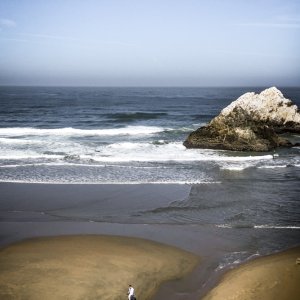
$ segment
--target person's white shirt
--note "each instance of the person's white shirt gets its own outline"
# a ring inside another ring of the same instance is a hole
[[[130,300],[131,296],[135,295],[134,294],[134,289],[131,285],[128,290],[128,299]]]

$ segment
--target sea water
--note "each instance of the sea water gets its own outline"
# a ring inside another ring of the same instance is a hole
[[[182,143],[191,131],[207,123],[234,99],[249,90],[259,92],[263,88],[93,88],[59,87],[0,87],[0,182],[48,183],[143,184],[151,183],[164,184],[191,184],[190,196],[182,201],[172,203],[167,207],[159,207],[155,210],[134,218],[134,222],[196,223],[200,222],[216,224],[223,227],[238,226],[267,226],[298,228],[300,219],[299,204],[300,148],[280,149],[265,153],[236,152],[200,149],[186,149]],[[285,97],[292,99],[296,104],[300,104],[300,88],[281,88]],[[294,143],[300,140],[300,136],[295,134],[290,136]]]
[[[220,112],[220,110],[246,91],[260,91],[260,88],[89,88],[51,87],[0,87],[0,181],[18,182],[63,183],[185,183],[191,184],[221,182],[227,171],[235,172],[252,171],[262,174],[265,170],[267,174],[289,167],[291,172],[300,166],[299,148],[280,150],[269,153],[248,153],[195,149],[185,149],[183,142],[190,132],[205,124]],[[285,96],[298,103],[300,102],[300,89],[294,88],[281,89]],[[294,134],[291,139],[299,139]]]

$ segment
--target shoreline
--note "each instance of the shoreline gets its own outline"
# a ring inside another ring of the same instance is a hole
[[[208,292],[201,300],[248,300],[257,299],[272,300],[276,299],[285,300],[297,300],[300,294],[300,288],[299,284],[300,280],[300,246],[264,256],[258,257],[248,262],[243,263],[228,271],[223,275],[215,287]]]
[[[0,297],[14,299],[25,296],[31,299],[40,299],[41,295],[43,299],[65,299],[66,296],[75,299],[121,299],[126,295],[128,284],[132,284],[135,288],[138,299],[151,299],[161,284],[167,281],[182,278],[200,263],[200,259],[196,255],[170,246],[147,240],[128,237],[100,235],[73,235],[30,239],[13,244],[0,250]]]

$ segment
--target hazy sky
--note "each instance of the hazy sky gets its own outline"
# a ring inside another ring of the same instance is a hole
[[[173,0],[51,0],[0,0],[0,84],[51,85],[148,86],[186,86],[289,85],[300,86],[300,0]]]

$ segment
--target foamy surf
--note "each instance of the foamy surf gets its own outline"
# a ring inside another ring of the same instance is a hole
[[[291,225],[289,226],[271,225],[255,225],[254,228],[259,229],[300,229],[300,226],[295,226]]]
[[[138,181],[83,181],[78,181],[56,180],[58,181],[53,180],[49,181],[45,180],[37,180],[27,179],[29,180],[23,179],[24,180],[18,179],[0,179],[0,182],[5,183],[9,183],[32,184],[39,184],[68,185],[78,185],[76,184],[85,185],[147,185],[175,185],[189,185],[187,186],[198,185],[219,184],[222,182],[197,181],[198,180],[184,181],[169,180],[159,181],[161,180],[153,181],[142,180]]]
[[[289,165],[285,164],[287,165],[268,165],[260,166],[257,168],[262,169],[280,169],[290,167],[299,167],[300,165],[298,164],[287,164]]]
[[[27,148],[16,146],[3,146],[6,151],[0,156],[0,160],[15,160],[38,159],[57,159],[63,161],[67,164],[73,161],[92,164],[96,162],[101,163],[134,162],[156,162],[160,163],[169,162],[214,162],[220,164],[221,169],[236,170],[242,170],[246,168],[256,166],[258,162],[264,161],[272,159],[272,155],[248,156],[227,156],[225,152],[214,150],[192,149],[186,149],[181,142],[169,142],[164,140],[160,140],[156,142],[126,142],[114,143],[94,147],[94,144],[88,145],[83,145],[77,142],[65,140],[61,141],[56,141],[50,140],[43,143],[45,144],[30,148],[30,144]],[[50,151],[53,147],[56,151]]]
[[[169,184],[199,184],[205,182],[215,182],[220,180],[213,180],[210,174],[205,175],[207,170],[217,169],[241,172],[246,168],[258,166],[273,159],[272,155],[242,155],[215,150],[199,149],[186,149],[183,145],[180,137],[186,129],[181,126],[177,128],[171,128],[156,126],[124,126],[119,128],[97,129],[80,129],[72,128],[42,129],[26,127],[10,128],[0,128],[0,181],[51,183],[112,183],[116,184],[132,182],[136,184],[142,183]]]
[[[0,155],[0,160],[24,160],[35,159],[33,160],[42,159],[60,159],[61,157],[61,155],[49,155],[34,153],[20,153],[12,154],[8,153],[5,155]],[[1,166],[4,167],[6,166]]]
[[[242,228],[242,227],[246,228],[263,229],[300,229],[300,226],[288,225],[285,226],[281,225],[267,225],[269,224],[261,225],[251,225],[243,226],[227,224],[217,224],[216,227],[221,228],[229,229],[238,228]]]
[[[174,161],[181,162],[205,161],[224,162],[228,162],[241,163],[246,161],[249,162],[254,162],[273,159],[271,155],[251,156],[227,156],[221,151],[197,149],[186,149],[181,142],[176,142],[168,143],[164,142],[156,143],[140,143],[124,142],[122,143],[116,143],[100,147],[97,150],[97,155],[92,157],[95,161],[112,162],[119,162],[117,161],[126,162],[132,161],[155,162],[153,161],[160,162]],[[241,167],[240,165],[235,167]],[[92,158],[90,157],[85,157],[86,158]]]
[[[224,256],[221,260],[221,261],[215,270],[217,272],[218,272],[225,269],[231,268],[242,263],[250,260],[256,257],[260,256],[260,254],[259,253],[255,253],[251,254],[250,252],[246,251],[235,251],[237,252],[232,252],[224,255]]]
[[[77,136],[104,136],[127,135],[132,135],[151,134],[161,132],[167,129],[155,126],[127,126],[119,128],[97,129],[86,129],[66,128],[44,129],[35,128],[27,127],[19,128],[21,127],[11,128],[0,128],[0,136],[8,136],[12,137],[19,136]]]

